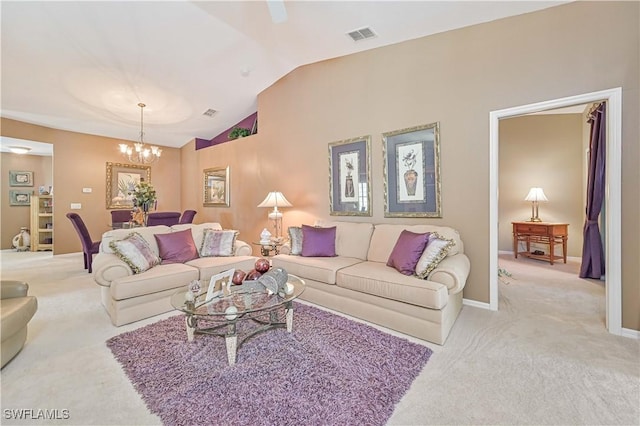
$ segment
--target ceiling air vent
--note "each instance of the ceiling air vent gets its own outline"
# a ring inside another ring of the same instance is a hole
[[[216,110],[212,109],[208,109],[202,114],[209,117],[213,117],[217,112]]]
[[[347,35],[355,41],[359,41],[370,38],[376,37],[377,35],[370,27],[367,27],[359,29],[347,33]]]

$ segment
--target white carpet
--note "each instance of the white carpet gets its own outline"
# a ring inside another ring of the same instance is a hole
[[[552,266],[538,261],[501,256],[499,265],[513,274],[509,284],[500,283],[500,310],[496,312],[465,306],[444,347],[422,342],[434,350],[434,355],[397,407],[388,424],[394,425],[453,424],[640,424],[640,341],[609,335],[604,328],[604,289],[601,282],[577,279],[578,264]],[[99,288],[83,269],[81,253],[53,257],[50,253],[21,253],[1,251],[1,279],[19,279],[29,282],[31,294],[38,297],[39,309],[30,323],[27,343],[22,352],[1,371],[1,424],[21,424],[134,425],[159,424],[159,419],[148,411],[105,345],[107,338],[172,315],[168,314],[118,328],[112,326],[99,300]],[[47,409],[68,410],[69,419],[17,421],[10,417],[19,409]]]

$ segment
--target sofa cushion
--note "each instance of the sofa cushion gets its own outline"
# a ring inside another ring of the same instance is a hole
[[[354,258],[350,258],[342,256],[334,257],[308,257],[294,256],[283,254],[279,254],[272,258],[273,267],[280,267],[285,269],[288,273],[299,276],[304,279],[308,279],[328,284],[335,284],[337,271],[345,267],[362,262],[362,260]]]
[[[128,236],[121,240],[110,241],[109,245],[115,254],[130,267],[132,271],[136,274],[146,271],[159,264],[161,260],[152,250],[147,242],[139,232],[131,232]]]
[[[161,264],[174,263],[184,263],[200,256],[194,242],[191,230],[185,229],[186,230],[172,232],[167,234],[158,234],[154,235],[159,247],[159,255],[162,260]]]
[[[229,230],[221,231],[210,229],[205,229],[200,251],[200,257],[217,256],[233,256],[235,243],[238,233],[236,230]]]
[[[416,265],[421,257],[429,240],[429,233],[414,233],[410,231],[403,230],[398,238],[386,265],[394,268],[404,275],[414,275],[416,270]]]
[[[367,260],[377,262],[386,263],[395,244],[402,230],[407,230],[415,233],[436,232],[445,238],[455,240],[455,245],[448,251],[447,256],[451,256],[459,253],[463,253],[463,245],[461,240],[457,231],[449,227],[433,225],[413,225],[391,224],[377,224],[374,229],[370,244],[368,248]]]
[[[367,260],[367,254],[372,234],[374,229],[374,225],[370,223],[347,222],[333,221],[322,221],[318,220],[315,224],[322,227],[336,227],[336,255],[357,258],[363,260]]]
[[[387,267],[384,263],[372,262],[362,262],[342,269],[337,272],[337,286],[344,288],[385,298],[431,309],[442,309],[447,303],[449,295],[445,285],[411,276],[402,275],[394,269]]]
[[[194,267],[178,263],[159,265],[142,274],[126,276],[112,281],[109,291],[111,296],[114,300],[122,300],[155,293],[175,288],[185,287],[190,281],[199,279],[199,271]]]
[[[303,237],[302,242],[302,256],[307,257],[331,257],[336,256],[335,246],[336,232],[336,227],[330,227],[326,228],[318,227],[314,227],[306,225],[301,225]]]
[[[293,226],[288,228],[290,250],[289,254],[294,255],[302,255],[302,243],[303,239],[302,228],[297,226]]]
[[[446,239],[442,237],[437,233],[432,233],[429,238],[428,244],[417,263],[415,267],[415,273],[418,277],[423,279],[427,277],[432,270],[446,257],[449,250],[456,243],[451,239]]]

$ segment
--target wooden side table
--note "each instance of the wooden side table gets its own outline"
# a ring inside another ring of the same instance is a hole
[[[549,261],[552,266],[555,260],[563,260],[566,265],[567,261],[567,252],[568,224],[564,223],[530,222],[512,222],[513,228],[513,246],[515,259],[519,254],[530,258]],[[531,251],[531,243],[541,244],[545,244],[549,246],[549,252],[545,254],[537,254]],[[562,246],[562,255],[555,255],[555,245],[558,244]],[[526,251],[518,251],[518,243],[523,241],[526,245]]]

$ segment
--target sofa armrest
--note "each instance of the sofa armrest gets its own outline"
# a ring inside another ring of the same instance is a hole
[[[283,244],[278,250],[279,254],[290,254],[291,252],[291,245],[289,241],[288,241],[284,243]]]
[[[252,248],[249,244],[245,242],[240,240],[236,240],[235,242],[234,249],[234,256],[251,256],[252,254]]]
[[[27,283],[20,281],[15,281],[3,280],[0,286],[0,299],[6,299],[22,297],[26,297],[28,293],[28,289],[29,287]]]
[[[428,275],[427,280],[437,282],[446,285],[450,294],[455,294],[463,290],[470,271],[470,262],[468,258],[465,254],[460,253],[452,256],[445,257],[432,272]]]
[[[109,287],[112,281],[116,279],[132,275],[134,273],[128,265],[114,254],[108,253],[100,253],[95,256],[92,266],[95,281],[98,285]]]

